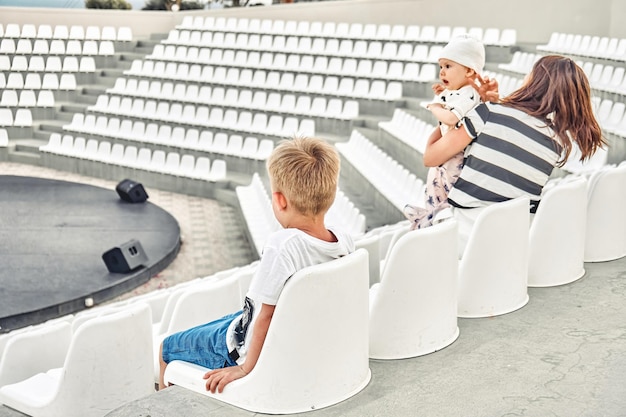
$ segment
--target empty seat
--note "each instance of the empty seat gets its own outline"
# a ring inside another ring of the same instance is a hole
[[[482,209],[475,221],[459,266],[458,309],[458,317],[486,317],[504,314],[518,309],[526,305],[529,299],[527,290],[528,276],[529,230],[529,198],[523,197],[512,200],[493,204]]]
[[[72,335],[65,360],[61,368],[48,368],[28,379],[0,387],[0,402],[26,414],[42,416],[77,415],[88,416],[105,414],[121,405],[148,395],[154,392],[152,353],[152,329],[150,308],[145,303],[138,303],[131,307],[127,307],[122,311],[93,318],[81,324]],[[119,381],[123,381],[124,389],[119,389]],[[87,379],[92,383],[86,384]]]
[[[379,283],[373,285],[370,291],[370,357],[378,359],[398,359],[423,355],[442,349],[456,340],[459,334],[457,323],[457,278],[458,272],[457,225],[453,219],[422,230],[417,233],[402,229],[404,234],[390,248]]]

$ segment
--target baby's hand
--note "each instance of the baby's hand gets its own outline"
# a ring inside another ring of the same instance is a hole
[[[445,90],[445,86],[443,84],[439,83],[436,83],[432,85],[432,90],[436,96],[440,94]]]

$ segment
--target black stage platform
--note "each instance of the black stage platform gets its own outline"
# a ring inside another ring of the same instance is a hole
[[[148,201],[143,203],[129,203],[120,199],[116,191],[83,184],[38,178],[11,176],[0,176],[0,333],[85,309],[85,300],[90,297],[97,304],[133,289],[164,269],[176,256],[180,247],[180,229],[175,217]],[[147,264],[128,273],[110,273],[102,259],[103,253],[133,239],[139,241],[148,258]]]

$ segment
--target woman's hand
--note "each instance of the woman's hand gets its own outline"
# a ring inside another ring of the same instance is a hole
[[[491,79],[486,76],[484,78],[477,74],[475,75],[474,82],[470,84],[474,87],[481,97],[483,102],[497,102],[500,100],[498,88],[498,83],[495,79]]]
[[[233,366],[229,367],[212,370],[206,373],[203,378],[207,380],[206,385],[206,390],[213,393],[217,392],[221,393],[226,385],[235,380],[242,378],[247,375],[246,371],[240,366]]]

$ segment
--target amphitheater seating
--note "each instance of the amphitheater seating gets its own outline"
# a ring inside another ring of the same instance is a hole
[[[420,154],[433,127],[402,107],[401,98],[412,95],[405,86],[429,82],[437,78],[436,58],[444,43],[458,34],[469,32],[490,46],[510,46],[516,43],[516,31],[505,29],[278,20],[189,15],[143,58],[137,60],[83,113],[79,112],[41,148],[44,158],[57,155],[74,167],[88,160],[113,171],[118,166],[180,178],[213,181],[227,178],[230,172],[246,172],[230,162],[240,158],[246,165],[267,159],[277,138],[297,131],[324,136],[320,121],[348,122],[371,113],[371,102],[387,102],[395,108],[391,119],[378,123],[378,127]],[[0,30],[0,147],[8,145],[11,128],[33,126],[36,107],[51,108],[67,93],[72,93],[105,57],[114,56],[117,43],[133,41],[131,30],[120,27],[10,24]],[[548,44],[537,48],[538,53],[515,52],[510,63],[498,66],[504,73],[485,72],[498,79],[502,96],[514,90],[544,51],[575,55],[600,96],[596,108],[604,132],[626,138],[626,111],[618,95],[626,95],[625,60],[626,40],[555,34]],[[422,196],[422,181],[385,153],[385,145],[377,146],[355,129],[347,142],[337,144],[345,164],[353,167],[381,196],[399,212],[410,196]],[[380,281],[381,264],[384,277],[380,289],[393,280],[394,257],[410,237],[400,238],[408,227],[405,221],[367,231],[366,218],[340,189],[326,221],[349,228],[359,247],[368,247],[370,284]],[[195,324],[200,315],[181,311],[183,298],[208,295],[199,291],[223,285],[237,273],[241,279],[237,292],[231,287],[231,301],[241,301],[252,273],[248,270],[191,280],[186,285],[136,297],[125,303],[115,303],[109,311],[131,309],[143,302],[151,305],[153,337]],[[273,216],[269,195],[259,175],[251,173],[250,185],[237,187],[236,194],[256,251],[261,254],[265,237],[280,227]],[[91,317],[87,314],[25,330],[0,337],[0,354],[18,358],[21,344],[66,331],[69,322],[74,332]],[[458,315],[483,316],[502,314],[525,304],[521,275],[516,275],[514,296],[492,283],[472,301],[495,294],[509,304],[482,309],[459,305]],[[598,194],[602,187],[600,172],[608,171],[606,149],[584,165],[569,160],[564,169],[593,177],[597,188],[590,187],[588,209],[592,211],[592,192]],[[0,362],[0,387],[33,376],[37,372],[3,356]],[[469,255],[461,261],[459,276],[476,280],[485,258]],[[587,222],[587,237],[596,229],[605,241],[620,241],[600,224]],[[585,261],[616,259],[626,251],[597,254],[585,250]],[[425,354],[429,348],[401,353],[401,357]],[[524,256],[523,248],[506,266],[507,270]],[[601,219],[614,218],[615,212],[599,210]],[[432,349],[436,350],[455,340],[452,331],[449,338]],[[617,207],[617,214],[623,213],[623,203],[606,204]],[[62,351],[55,348],[44,353],[52,357]],[[468,302],[467,292],[461,287],[459,295]],[[472,275],[471,258],[478,265]],[[199,301],[199,307],[217,307]],[[203,310],[202,317],[217,315]],[[59,336],[57,342],[68,342],[67,338]],[[432,295],[432,286],[422,291]],[[431,241],[424,251],[433,249]],[[619,233],[619,226],[609,231]]]
[[[402,109],[399,108],[394,110],[392,119],[388,121],[379,122],[379,127],[405,143],[423,155],[428,137],[433,131],[435,126],[428,123]]]
[[[596,36],[567,33],[553,32],[547,44],[537,46],[538,50],[543,51],[560,53],[621,61],[626,61],[626,39],[621,38]]]
[[[506,29],[488,28],[484,30],[480,28],[452,27],[444,25],[437,27],[430,25],[419,26],[413,25],[364,24],[359,23],[307,21],[256,19],[214,16],[200,17],[186,16],[175,29],[179,31],[215,32],[276,35],[283,36],[306,36],[335,39],[370,40],[375,40],[447,43],[452,37],[464,33],[469,33],[478,38],[488,45],[510,46],[516,43],[516,31],[512,29]]]
[[[408,202],[408,196],[422,196],[423,180],[417,178],[406,169],[400,165],[358,132],[354,130],[351,135],[349,141],[335,144],[343,158],[362,174],[388,201],[401,211]]]
[[[209,160],[205,157],[196,158],[191,155],[182,155],[186,164],[181,168],[181,156],[176,152],[165,152],[161,150],[152,151],[146,147],[138,149],[133,145],[125,146],[119,143],[112,144],[107,141],[98,141],[94,139],[85,142],[85,138],[57,134],[52,134],[48,143],[39,149],[43,152],[76,158],[81,158],[93,161],[160,173],[176,176],[184,176],[190,179],[196,179],[210,181],[224,180],[227,176],[225,162],[222,160],[216,159],[211,162],[209,168]],[[136,158],[131,157],[136,154]]]

